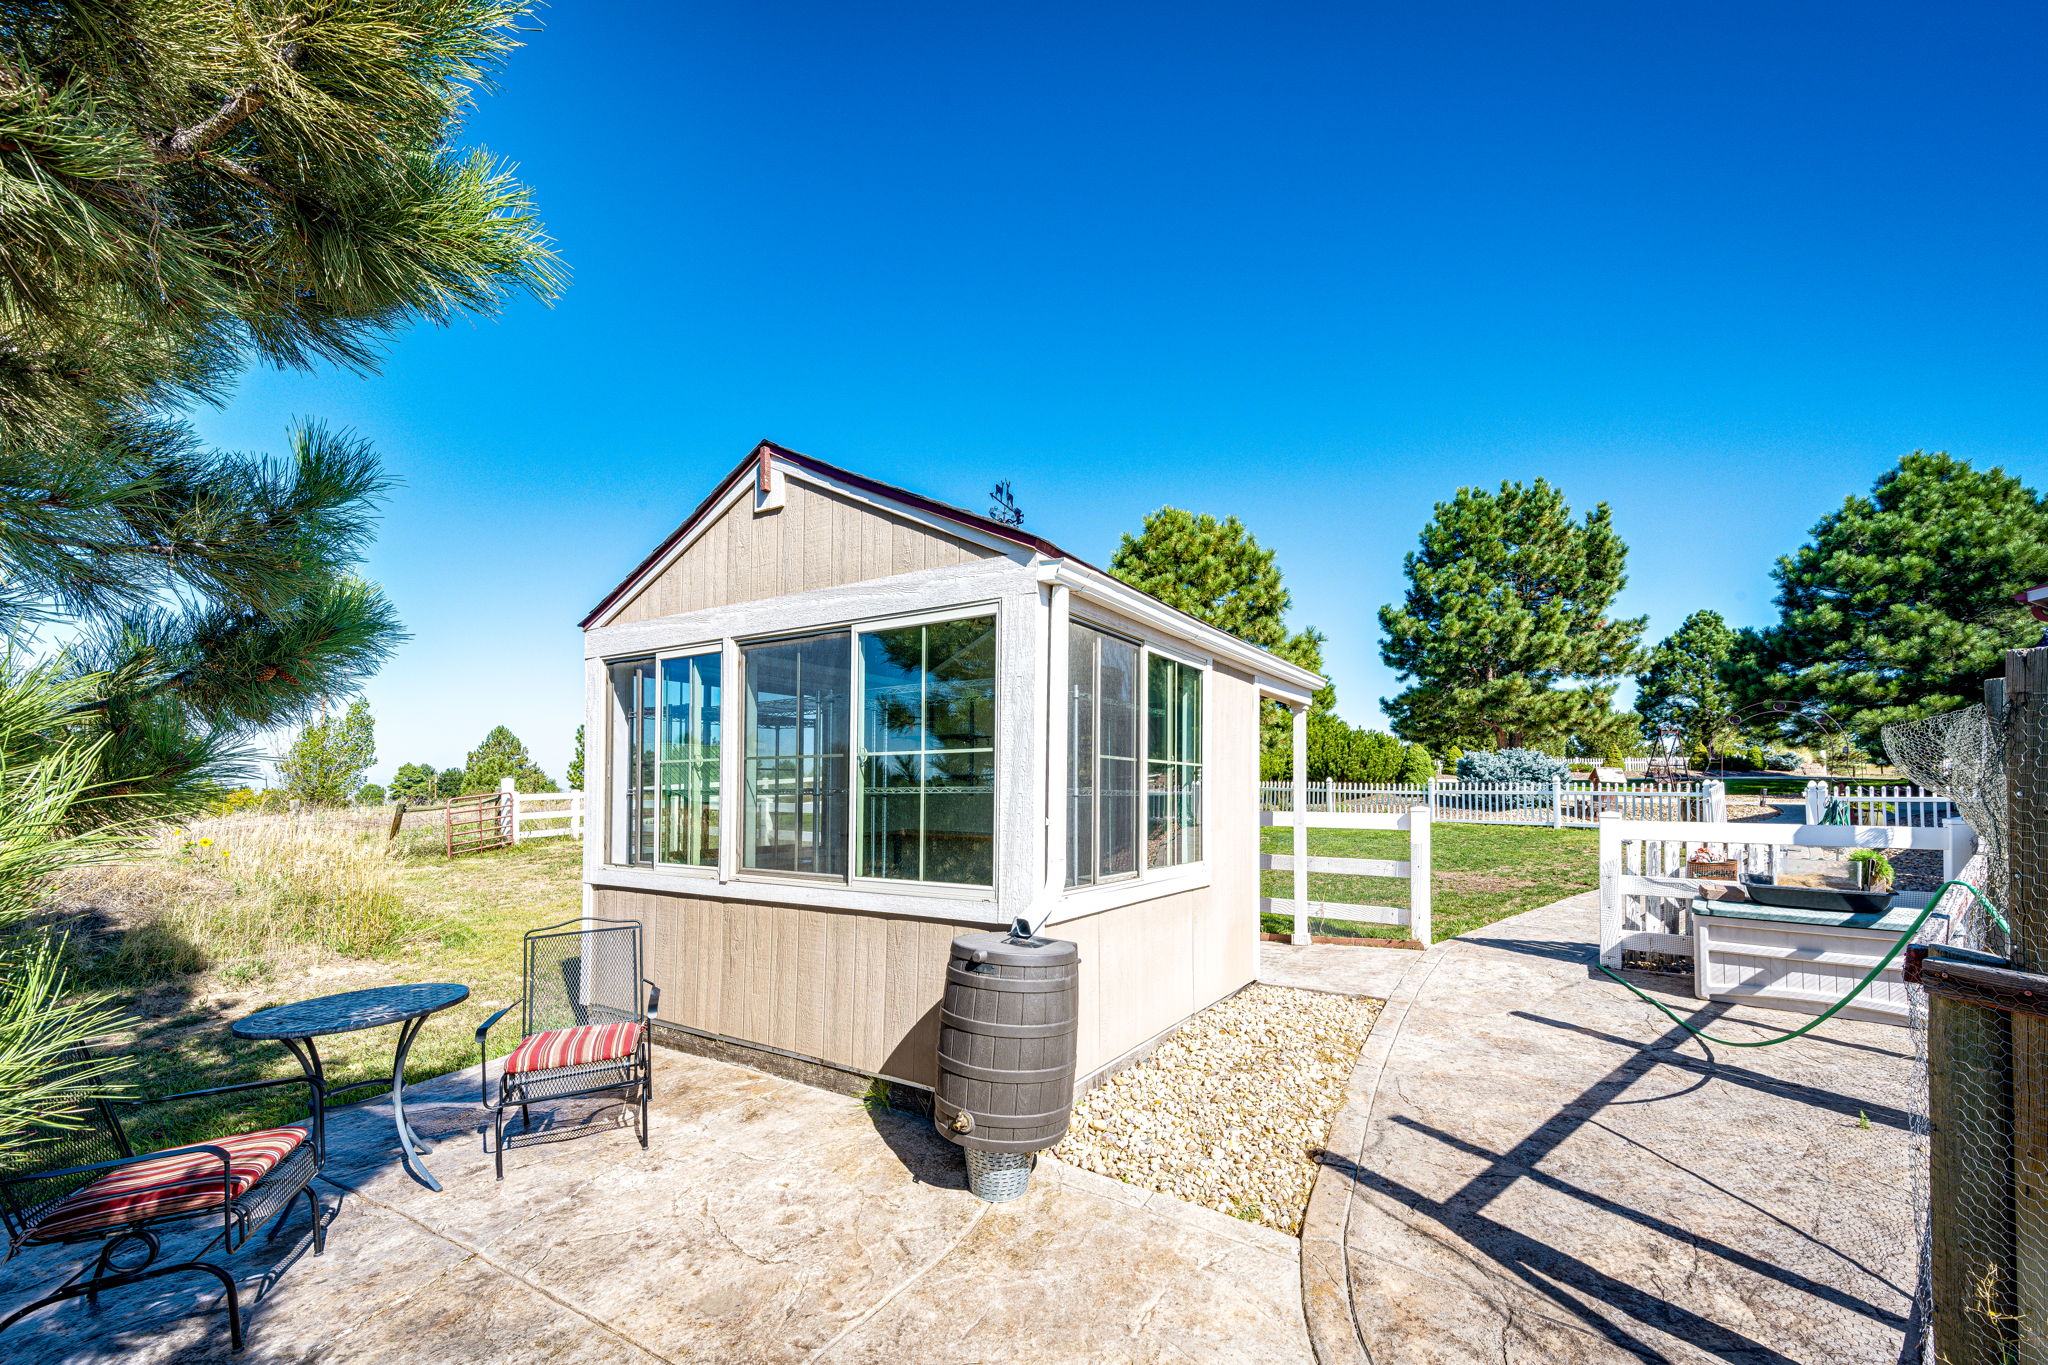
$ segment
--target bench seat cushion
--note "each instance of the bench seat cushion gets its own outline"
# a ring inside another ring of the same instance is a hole
[[[638,1048],[642,1027],[638,1022],[588,1025],[547,1031],[525,1039],[506,1059],[505,1072],[514,1074],[611,1061],[629,1056]]]
[[[65,1197],[36,1222],[28,1240],[48,1241],[151,1219],[219,1207],[227,1198],[239,1198],[308,1139],[304,1128],[284,1127],[208,1141],[230,1153],[230,1175],[224,1186],[220,1159],[208,1152],[185,1152],[153,1158],[114,1170]]]

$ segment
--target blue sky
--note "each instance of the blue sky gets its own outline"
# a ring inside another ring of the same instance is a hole
[[[470,123],[470,138],[519,163],[574,278],[558,305],[398,338],[378,377],[252,372],[231,404],[198,420],[222,445],[276,451],[293,416],[316,416],[367,433],[401,480],[370,563],[415,637],[367,692],[379,719],[380,778],[402,761],[456,764],[493,724],[509,724],[559,777],[580,711],[578,619],[761,437],[976,508],[996,478],[1011,479],[1032,529],[1095,561],[1162,503],[1239,516],[1279,555],[1301,622],[1324,629],[1343,715],[1373,726],[1397,684],[1378,659],[1376,609],[1401,592],[1400,561],[1436,502],[1462,485],[1550,477],[1579,508],[1607,500],[1632,551],[1621,612],[1649,615],[1653,640],[1702,605],[1749,624],[1770,618],[1771,560],[1909,449],[1940,448],[2044,482],[2043,18],[2028,7],[1889,5],[739,5],[582,3],[550,9]]]

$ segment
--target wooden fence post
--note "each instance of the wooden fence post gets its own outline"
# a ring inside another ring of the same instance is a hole
[[[387,843],[394,841],[400,830],[404,816],[407,810],[407,798],[401,798],[397,801],[392,815],[387,834]]]

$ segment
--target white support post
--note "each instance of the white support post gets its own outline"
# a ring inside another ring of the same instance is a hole
[[[1298,945],[1311,943],[1308,912],[1309,903],[1307,798],[1308,782],[1306,774],[1307,748],[1307,706],[1291,703],[1292,787],[1293,920],[1291,942]]]
[[[520,841],[519,798],[512,776],[501,777],[499,785],[500,801],[500,819],[507,827],[509,842],[516,844]]]
[[[1622,841],[1619,831],[1620,814],[1616,812],[1602,812],[1599,817],[1600,932],[1599,961],[1611,969],[1619,969],[1622,964],[1621,938],[1624,931],[1623,903],[1620,888],[1622,869]]]
[[[1707,818],[1710,822],[1723,823],[1727,821],[1726,783],[1718,779],[1709,779],[1703,783],[1704,792],[1707,798],[1708,811]]]
[[[1808,780],[1804,790],[1805,814],[1805,824],[1816,825],[1822,823],[1830,793],[1829,784],[1821,780]]]
[[[1561,830],[1564,826],[1563,793],[1563,784],[1560,778],[1553,776],[1551,783],[1552,827]]]
[[[1068,841],[1068,710],[1071,689],[1069,636],[1071,620],[1070,588],[1057,582],[1050,585],[1048,597],[1049,651],[1047,661],[1046,787],[1044,876],[1038,902],[1029,915],[1029,926],[1034,933],[1046,923],[1066,885]]]
[[[1947,839],[1943,849],[1943,864],[1942,877],[1944,882],[1957,879],[1976,851],[1977,841],[1975,831],[1964,818],[1950,818],[1943,822]]]
[[[1420,805],[1409,808],[1410,916],[1410,936],[1427,948],[1432,942],[1432,814],[1430,806]]]

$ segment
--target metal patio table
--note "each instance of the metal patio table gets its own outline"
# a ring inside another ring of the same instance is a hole
[[[281,1041],[294,1055],[323,1096],[322,1117],[327,1097],[386,1084],[380,1078],[329,1088],[315,1041],[319,1037],[396,1024],[401,1024],[390,1083],[394,1122],[406,1172],[432,1191],[443,1188],[417,1159],[432,1150],[409,1126],[404,1108],[404,1066],[409,1050],[429,1017],[468,999],[469,987],[454,983],[421,983],[352,991],[259,1010],[231,1024],[230,1033],[245,1039]],[[316,1150],[325,1157],[324,1121],[316,1122]]]

